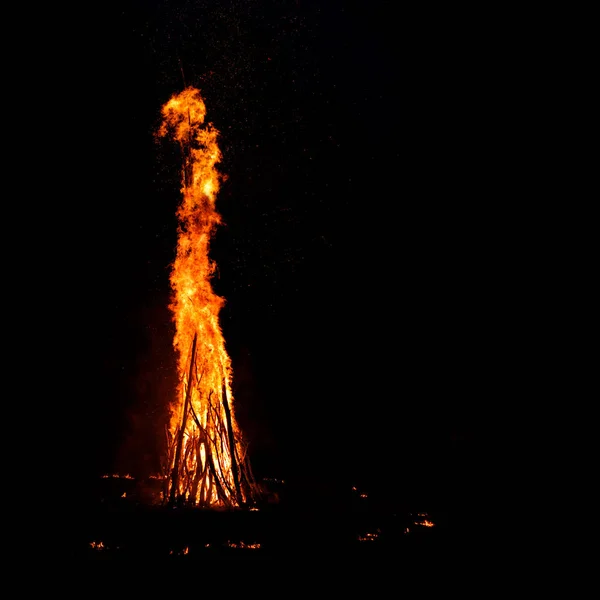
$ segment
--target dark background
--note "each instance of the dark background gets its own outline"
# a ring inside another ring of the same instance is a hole
[[[176,146],[154,140],[162,104],[188,84],[199,88],[207,105],[207,119],[219,130],[225,179],[216,203],[224,221],[211,247],[218,269],[213,288],[228,301],[220,317],[233,368],[237,419],[249,442],[255,475],[345,485],[360,481],[392,493],[445,499],[471,499],[487,470],[482,451],[498,434],[495,425],[516,374],[523,369],[523,344],[514,349],[513,320],[522,313],[527,266],[519,262],[522,222],[515,201],[515,175],[528,168],[523,156],[529,133],[522,129],[515,148],[515,132],[527,111],[528,68],[515,56],[514,41],[495,15],[377,3],[279,1],[171,2],[152,0],[84,10],[73,19],[46,90],[59,111],[49,136],[62,146],[58,193],[64,195],[64,232],[53,261],[58,275],[56,289],[74,335],[66,341],[67,394],[73,399],[66,436],[77,432],[77,467],[93,477],[113,471],[142,476],[156,471],[164,437],[167,405],[176,384],[168,278],[176,241],[175,212],[179,198],[179,158]]]

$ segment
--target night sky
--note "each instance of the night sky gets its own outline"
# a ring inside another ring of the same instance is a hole
[[[168,275],[177,242],[175,212],[180,194],[178,147],[154,139],[163,103],[186,84],[200,88],[207,107],[207,119],[219,130],[225,179],[216,203],[224,222],[213,241],[211,254],[219,266],[213,288],[227,300],[220,319],[233,367],[237,419],[249,442],[256,477],[385,482],[406,492],[453,497],[478,488],[480,440],[488,434],[490,406],[500,406],[505,392],[502,373],[512,360],[498,349],[516,297],[506,284],[504,257],[512,252],[510,237],[501,232],[506,197],[504,139],[510,127],[512,89],[503,84],[502,47],[494,43],[494,20],[483,15],[477,27],[458,12],[389,8],[383,3],[277,1],[143,1],[87,10],[61,65],[71,94],[66,98],[53,88],[64,114],[52,135],[67,141],[63,182],[69,217],[63,255],[55,261],[71,292],[63,297],[74,326],[76,376],[70,381],[78,416],[85,421],[80,457],[93,477],[110,471],[145,475],[156,469],[168,402],[175,385]]]

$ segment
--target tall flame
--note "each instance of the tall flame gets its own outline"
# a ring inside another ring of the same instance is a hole
[[[181,200],[177,210],[178,224],[177,250],[170,277],[172,291],[171,308],[176,328],[173,344],[178,356],[179,383],[175,399],[171,404],[165,499],[209,507],[241,505],[248,500],[251,483],[244,445],[233,411],[233,398],[231,385],[232,369],[219,321],[219,313],[225,300],[214,293],[210,283],[216,266],[209,256],[210,240],[222,219],[215,206],[221,176],[216,167],[222,156],[217,143],[218,132],[210,123],[204,124],[206,109],[199,90],[189,87],[170,99],[162,108],[162,122],[158,132],[159,137],[167,136],[179,143],[182,154],[182,177]]]

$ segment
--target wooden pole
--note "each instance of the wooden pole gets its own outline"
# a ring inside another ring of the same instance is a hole
[[[181,426],[179,432],[176,451],[172,473],[172,478],[169,502],[172,504],[174,503],[179,481],[179,464],[181,457],[185,428],[187,420],[188,408],[190,400],[192,387],[192,377],[196,351],[197,333],[195,333],[193,340],[189,372],[188,377],[188,383],[185,398]]]
[[[227,391],[224,383],[222,387],[223,400],[223,404],[226,416],[230,450],[232,471],[238,504],[242,504],[242,497],[239,480],[237,459],[233,432],[231,415],[227,397]]]

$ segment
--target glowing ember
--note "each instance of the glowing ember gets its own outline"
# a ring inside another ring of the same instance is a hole
[[[435,526],[435,523],[428,519],[429,515],[426,513],[418,513],[419,520],[415,520],[413,524],[417,525],[430,528]]]
[[[262,548],[260,543],[248,543],[241,541],[237,543],[235,542],[227,541],[226,546],[230,548],[239,549],[252,549],[254,550]]]
[[[182,197],[177,213],[179,226],[176,257],[171,272],[172,299],[170,306],[176,326],[174,344],[178,357],[179,384],[175,400],[171,404],[171,419],[168,434],[168,453],[165,471],[165,500],[171,503],[183,503],[209,507],[235,507],[251,502],[256,487],[252,478],[245,447],[235,419],[231,385],[232,369],[219,322],[219,313],[225,301],[213,292],[211,281],[216,266],[209,256],[209,242],[222,218],[214,207],[221,177],[215,166],[222,157],[217,143],[218,131],[210,124],[204,124],[206,107],[198,89],[190,87],[169,100],[162,108],[163,121],[158,132],[159,137],[168,136],[179,144],[182,157]]]
[[[105,549],[104,543],[102,541],[98,542],[93,541],[89,543],[90,547],[97,550],[101,550]]]
[[[376,532],[368,532],[364,535],[359,535],[357,539],[361,542],[371,542],[377,540],[379,536],[379,532],[375,533]]]

